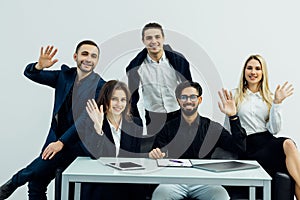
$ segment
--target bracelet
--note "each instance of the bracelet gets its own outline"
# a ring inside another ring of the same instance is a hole
[[[238,118],[238,115],[234,114],[236,115],[230,116],[229,115],[229,119],[232,120]]]

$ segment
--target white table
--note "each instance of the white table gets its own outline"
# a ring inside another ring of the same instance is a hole
[[[168,184],[180,183],[187,184],[221,185],[242,186],[249,186],[249,190],[250,200],[255,200],[255,187],[263,187],[263,200],[271,200],[271,177],[261,168],[228,172],[217,173],[193,168],[173,167],[157,167],[156,160],[145,158],[117,158],[120,161],[133,161],[141,164],[145,166],[145,170],[120,171],[105,165],[105,163],[116,161],[116,158],[101,158],[100,160],[93,160],[87,157],[79,157],[62,173],[62,200],[68,200],[69,184],[71,182],[75,182],[75,200],[79,199],[80,195],[80,184],[84,182],[119,183],[134,183],[157,184],[163,183]],[[216,160],[190,160],[194,163],[204,163],[216,161]],[[260,165],[255,161],[241,161],[244,162]],[[217,160],[221,162],[226,160]]]

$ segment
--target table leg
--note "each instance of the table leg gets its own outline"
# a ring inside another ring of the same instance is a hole
[[[62,177],[61,192],[61,200],[65,200],[68,199],[69,189],[69,182],[67,178],[63,176]]]
[[[75,191],[74,196],[74,200],[80,200],[81,185],[81,183],[79,182],[75,182],[75,187],[74,191],[75,189],[74,193]]]
[[[268,181],[264,181],[263,194],[263,199],[266,200],[271,200],[271,182],[270,180]]]
[[[250,186],[249,189],[249,200],[255,200],[256,199],[256,195],[255,192],[256,188],[254,186]]]

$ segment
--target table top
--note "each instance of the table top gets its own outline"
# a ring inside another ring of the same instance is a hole
[[[247,185],[243,183],[258,185],[263,185],[265,181],[270,181],[271,177],[266,173],[262,167],[251,169],[226,172],[217,172],[219,173],[188,167],[158,167],[156,160],[147,158],[124,158],[104,157],[97,160],[94,160],[88,157],[78,157],[63,173],[63,178],[67,178],[69,181],[80,182],[108,182],[131,183],[181,183],[198,184],[202,183],[209,184],[214,184],[218,183],[224,185]],[[142,170],[137,170],[123,171],[104,165],[109,162],[115,162],[117,161],[132,161],[142,165],[146,168]],[[219,160],[191,159],[192,164],[229,161],[227,160]],[[242,162],[259,165],[256,161],[240,160]]]

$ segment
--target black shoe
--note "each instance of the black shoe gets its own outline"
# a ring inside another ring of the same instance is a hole
[[[8,180],[5,184],[0,187],[0,200],[3,200],[8,198],[17,188],[18,187],[14,185],[12,181],[12,179]]]

